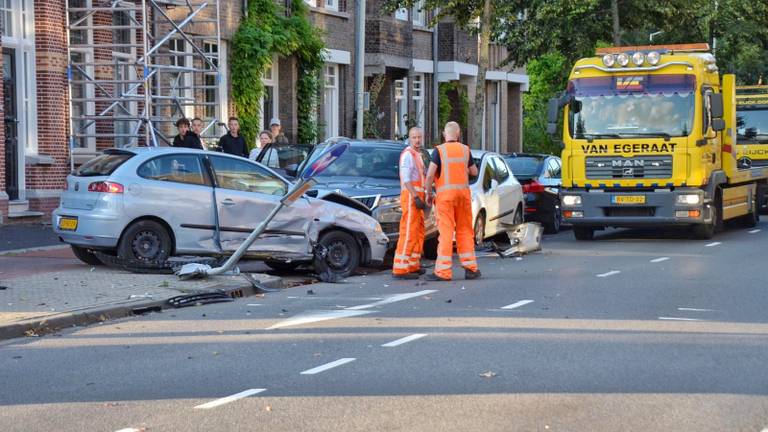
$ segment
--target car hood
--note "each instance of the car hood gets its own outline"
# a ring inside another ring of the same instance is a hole
[[[369,177],[344,177],[322,178],[316,178],[317,184],[313,189],[317,191],[317,196],[321,197],[329,193],[336,192],[351,197],[357,197],[378,195],[387,196],[395,196],[400,194],[401,187],[399,180],[371,178]]]

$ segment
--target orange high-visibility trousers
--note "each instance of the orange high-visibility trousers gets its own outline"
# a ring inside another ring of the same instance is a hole
[[[393,274],[397,275],[401,275],[418,271],[421,267],[421,255],[423,251],[423,246],[425,234],[424,215],[424,211],[415,207],[415,200],[411,193],[403,185],[400,199],[401,203],[402,215],[399,228],[399,236],[395,252],[393,268]],[[422,186],[414,186],[422,202],[425,198]]]
[[[434,273],[439,277],[445,279],[452,279],[452,271],[453,239],[455,233],[457,253],[462,266],[469,271],[476,272],[478,267],[475,255],[474,235],[472,223],[471,197],[469,189],[461,191],[449,191],[438,193],[435,202],[439,232],[437,256]]]

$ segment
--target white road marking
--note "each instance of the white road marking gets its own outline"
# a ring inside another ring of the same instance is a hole
[[[710,243],[704,246],[707,247],[713,247],[723,244],[720,242],[714,242]]]
[[[394,347],[413,341],[427,336],[427,334],[414,334],[382,345],[380,346],[385,347]]]
[[[708,309],[690,308],[686,308],[682,307],[684,308],[678,308],[679,311],[683,311],[702,312],[713,312],[716,310]]]
[[[699,319],[688,318],[672,317],[660,317],[657,319],[662,320],[666,320],[685,321],[702,321]]]
[[[339,366],[352,362],[356,360],[355,358],[342,358],[332,362],[304,371],[299,374],[303,375],[314,375]]]
[[[200,405],[193,407],[196,409],[209,409],[217,407],[237,400],[257,394],[266,391],[266,389],[250,389],[239,393],[219,399]]]
[[[760,229],[756,229],[749,231],[750,234],[754,234],[759,232],[762,230]]]
[[[427,295],[438,291],[436,290],[423,290],[418,292],[398,294],[386,297],[379,301],[373,303],[361,305],[354,306],[346,308],[346,310],[357,310],[368,309],[383,305],[397,302],[402,301],[416,297]]]
[[[669,260],[671,258],[667,257],[659,257],[661,258],[657,258],[649,261],[652,263],[658,263]]]
[[[596,275],[596,277],[602,278],[607,277],[621,273],[621,272],[617,270],[613,270],[606,273]]]
[[[508,309],[513,309],[535,302],[532,300],[522,300],[515,303],[505,306],[501,307],[501,309],[510,310]]]
[[[341,310],[329,310],[327,311],[310,311],[302,313],[273,325],[266,329],[269,330],[312,323],[341,318],[345,318],[363,315],[371,313],[373,311]]]
[[[115,432],[141,432],[141,429],[133,428],[125,428],[117,431]]]

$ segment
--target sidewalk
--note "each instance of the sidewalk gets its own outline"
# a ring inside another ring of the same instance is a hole
[[[148,309],[155,310],[168,307],[167,299],[185,294],[223,291],[234,297],[251,295],[255,292],[253,286],[241,276],[214,277],[209,279],[181,281],[174,275],[158,275],[136,274],[100,266],[90,266],[82,263],[74,257],[69,249],[42,250],[0,256],[0,340],[26,335],[34,336],[70,326],[87,324],[108,319],[128,316]],[[258,280],[266,286],[275,288],[283,286],[281,278],[267,275],[255,274]]]
[[[30,224],[21,224],[17,225],[0,225],[0,252],[21,249],[34,248],[50,246],[64,245],[54,233],[50,225]]]

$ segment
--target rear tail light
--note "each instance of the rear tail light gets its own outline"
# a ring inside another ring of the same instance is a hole
[[[121,184],[113,182],[105,181],[98,182],[94,182],[89,184],[88,189],[89,192],[108,193],[122,194],[124,192],[124,188]]]
[[[526,193],[539,193],[544,192],[545,187],[541,184],[535,180],[523,185],[523,192]]]

